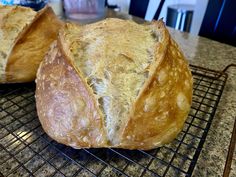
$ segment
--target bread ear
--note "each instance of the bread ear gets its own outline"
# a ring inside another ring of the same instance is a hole
[[[187,63],[183,55],[174,40],[170,38],[168,31],[161,22],[157,29],[160,34],[161,40],[161,44],[157,46],[155,54],[156,59],[152,69],[151,74],[144,85],[139,96],[132,107],[131,113],[128,124],[126,126],[122,139],[122,143],[120,147],[132,149],[149,149],[160,146],[173,140],[182,129],[183,126],[189,112],[192,98],[192,76]]]
[[[68,51],[67,52],[63,49],[59,39],[56,43],[53,44],[51,50],[46,56],[37,73],[37,85],[36,94],[38,115],[42,126],[49,136],[59,142],[76,148],[89,147],[106,147],[107,145],[106,135],[104,129],[104,123],[96,103],[94,96],[86,82],[79,73],[79,72],[73,65],[73,63],[67,55]]]

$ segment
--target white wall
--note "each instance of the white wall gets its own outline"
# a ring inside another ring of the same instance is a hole
[[[160,17],[164,17],[164,21],[166,19],[167,7],[168,6],[174,4],[178,4],[182,3],[187,4],[195,4],[197,0],[166,0],[164,4],[161,12]],[[160,0],[149,0],[149,3],[146,16],[145,19],[148,20],[152,20],[155,13],[160,2]],[[122,12],[128,13],[129,9],[130,0],[108,0],[108,3],[112,5],[118,5],[121,9]]]
[[[198,35],[204,17],[208,2],[208,0],[166,0],[163,6],[162,10],[160,14],[160,18],[164,17],[164,21],[166,21],[167,11],[167,6],[175,4],[190,4],[195,6],[193,15],[191,29],[190,28],[190,33],[194,35]],[[145,19],[147,20],[151,20],[155,14],[157,7],[159,4],[156,3],[157,0],[150,0],[150,1],[149,5],[152,8],[148,9],[148,13],[146,15]],[[157,1],[161,2],[159,0]],[[152,3],[154,4],[150,5]],[[155,5],[156,7],[154,7]]]
[[[162,20],[166,21],[167,9],[167,8],[169,5],[178,4],[188,4],[195,5],[197,0],[166,0],[162,8],[162,10],[160,14],[159,18],[165,18]],[[145,19],[148,20],[152,20],[154,16],[160,1],[160,0],[150,0],[149,3],[149,4],[147,12]],[[158,3],[156,2],[158,1]]]
[[[200,28],[205,14],[208,3],[208,0],[197,0],[197,2],[195,6],[195,10],[194,8],[195,13],[193,15],[192,23],[190,33],[196,35],[200,34],[199,33]]]
[[[108,0],[108,3],[111,5],[118,5],[121,9],[122,12],[127,13],[129,12],[129,8],[130,0]]]
[[[192,21],[192,25],[190,31],[191,34],[198,35],[202,22],[206,9],[208,2],[208,0],[166,0],[162,8],[159,19],[163,17],[163,20],[166,21],[167,12],[167,8],[169,5],[178,4],[188,4],[195,5],[195,7]],[[150,0],[145,18],[145,20],[149,20],[148,21],[152,20],[154,16],[158,6],[160,2],[160,0]],[[109,0],[107,1],[111,4],[115,4],[121,7],[121,11],[125,13],[128,13],[129,9],[130,0]]]

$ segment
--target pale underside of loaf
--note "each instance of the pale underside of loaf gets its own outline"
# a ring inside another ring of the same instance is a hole
[[[1,42],[0,49],[0,83],[5,81],[5,72],[6,68],[7,60],[16,42],[18,37],[21,33],[24,28],[30,23],[31,23],[34,18],[36,14],[36,12],[29,8],[22,7],[16,6],[1,6],[0,4],[0,44]]]
[[[159,21],[144,25],[139,25],[131,21],[127,21],[116,19],[107,19],[93,24],[82,26],[77,26],[68,24],[61,33],[57,42],[55,43],[38,70],[37,79],[36,99],[38,115],[45,131],[53,138],[59,142],[69,145],[75,148],[90,147],[117,147],[131,149],[151,149],[172,141],[181,130],[190,108],[192,93],[192,77],[185,60],[177,45],[170,37],[163,23]]]

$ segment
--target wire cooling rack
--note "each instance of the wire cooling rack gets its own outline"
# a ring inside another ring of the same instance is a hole
[[[157,176],[191,176],[202,148],[208,132],[227,79],[227,74],[221,72],[210,70],[195,66],[191,66],[194,80],[194,87],[192,107],[183,129],[176,139],[171,143],[159,148],[148,151],[136,150],[132,151],[119,149],[86,149],[76,150],[70,147],[57,143],[46,135],[41,126],[38,120],[36,112],[34,95],[35,87],[34,83],[28,84],[0,85],[0,176],[82,176]]]

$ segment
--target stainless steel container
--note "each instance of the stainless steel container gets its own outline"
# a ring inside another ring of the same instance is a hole
[[[168,27],[169,26],[181,31],[189,32],[191,27],[192,18],[194,10],[194,6],[193,5],[179,4],[178,5],[174,5],[168,6],[167,15],[167,19],[166,23]]]

